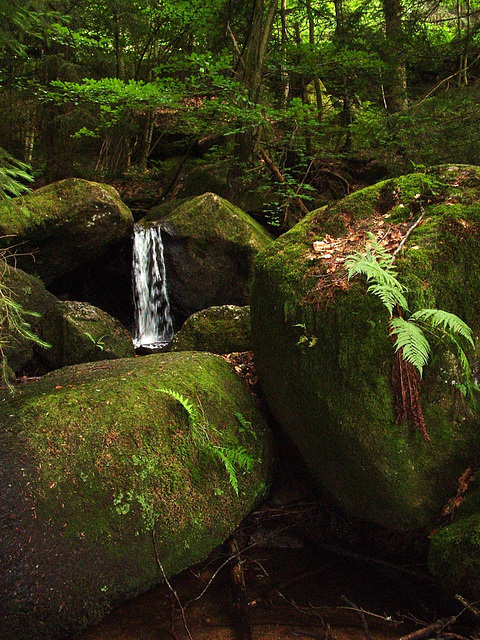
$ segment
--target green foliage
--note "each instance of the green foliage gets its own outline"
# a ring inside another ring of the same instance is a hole
[[[8,363],[6,355],[6,348],[11,345],[20,340],[27,340],[45,348],[51,347],[48,343],[40,339],[33,331],[30,322],[31,319],[39,317],[38,313],[27,311],[14,299],[14,294],[3,281],[3,274],[7,268],[7,264],[5,260],[9,252],[3,249],[0,253],[0,382],[8,385],[11,389],[8,373]]]
[[[463,394],[468,393],[471,399],[476,385],[473,379],[468,360],[463,347],[464,344],[474,349],[473,333],[469,326],[456,315],[439,309],[422,309],[410,314],[406,320],[404,315],[409,313],[408,304],[406,299],[407,289],[397,279],[398,274],[393,266],[395,257],[377,242],[373,234],[369,234],[370,247],[365,254],[357,252],[347,257],[345,264],[349,279],[359,274],[364,275],[369,284],[367,291],[380,299],[390,315],[389,327],[390,333],[395,339],[394,347],[396,352],[400,352],[403,359],[413,365],[422,377],[424,367],[428,362],[431,355],[431,346],[427,338],[428,335],[442,345],[450,347],[454,351],[465,381],[458,385]]]
[[[214,463],[223,465],[228,476],[229,482],[237,496],[239,495],[238,470],[247,473],[252,470],[255,460],[244,446],[242,446],[236,441],[230,446],[221,446],[214,443],[211,437],[219,433],[216,427],[208,424],[201,407],[197,409],[191,401],[176,390],[168,388],[161,388],[157,390],[168,395],[181,404],[186,411],[193,441],[201,453]],[[241,426],[240,431],[253,432],[251,425],[240,413],[235,414]]]
[[[25,182],[32,182],[33,178],[29,172],[29,167],[24,163],[19,161],[12,156],[4,149],[0,147],[0,201],[4,201],[12,197],[20,196],[29,190]]]

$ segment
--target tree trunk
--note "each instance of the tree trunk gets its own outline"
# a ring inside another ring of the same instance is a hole
[[[278,4],[278,0],[254,0],[254,8],[251,27],[246,43],[243,55],[243,64],[239,78],[246,88],[249,102],[256,105],[259,100],[263,68],[267,50],[271,35]],[[235,142],[235,154],[241,161],[246,162],[252,155],[254,151],[256,135],[253,127],[249,127],[247,131],[237,136]]]
[[[350,126],[352,122],[351,102],[348,84],[348,75],[344,71],[342,74],[342,94],[343,106],[341,116],[341,125],[345,132],[345,139],[340,148],[341,151],[350,152],[352,145]],[[335,34],[339,47],[345,46],[346,34],[344,8],[343,0],[334,0],[336,23],[336,29]]]
[[[323,115],[323,103],[321,85],[319,77],[315,75],[313,80],[316,100],[318,121],[321,122]],[[309,42],[313,50],[316,42],[315,35],[315,27],[311,2],[311,0],[306,0],[306,4],[307,16],[309,28]]]
[[[403,110],[408,107],[407,92],[407,83],[405,59],[403,48],[403,40],[402,11],[401,0],[383,0],[383,8],[385,23],[386,42],[388,47],[387,58],[389,65],[386,93],[387,108],[390,113],[396,113]]]

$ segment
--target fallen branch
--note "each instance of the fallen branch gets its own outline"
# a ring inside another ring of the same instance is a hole
[[[445,619],[441,619],[432,624],[429,625],[411,633],[401,637],[399,640],[427,640],[453,623],[457,620],[457,616],[452,616]]]
[[[361,620],[364,633],[366,640],[370,640],[370,633],[364,610],[360,608],[354,603],[349,600],[345,595],[342,595],[342,600],[350,606],[352,610],[359,614]]]

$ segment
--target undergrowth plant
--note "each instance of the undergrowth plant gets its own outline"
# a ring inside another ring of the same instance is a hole
[[[189,399],[176,390],[168,388],[160,388],[159,391],[168,395],[181,404],[188,416],[188,421],[193,441],[201,453],[216,464],[221,464],[226,470],[230,484],[238,497],[239,493],[238,471],[249,473],[252,470],[255,460],[245,447],[240,445],[234,436],[231,436],[231,446],[221,446],[212,442],[212,435],[219,433],[218,429],[208,423],[203,413],[202,408],[198,409]],[[241,413],[234,413],[239,423],[239,431],[243,432],[247,430],[254,433],[250,424]]]
[[[9,379],[8,370],[8,363],[6,352],[8,347],[17,341],[23,340],[27,340],[46,348],[50,347],[50,344],[40,339],[33,331],[30,322],[31,320],[40,316],[38,313],[25,310],[15,299],[13,291],[5,284],[4,276],[7,269],[6,257],[8,256],[8,250],[0,250],[0,382],[8,386],[13,389]]]
[[[380,299],[389,313],[389,331],[394,341],[395,352],[404,362],[413,366],[421,379],[424,368],[431,356],[431,340],[452,350],[456,357],[464,381],[455,383],[463,396],[468,396],[469,400],[474,401],[474,391],[479,389],[473,377],[465,351],[466,347],[475,347],[471,328],[455,314],[439,309],[425,308],[411,313],[407,301],[408,289],[398,281],[398,273],[394,266],[395,257],[377,242],[373,234],[368,234],[370,246],[365,253],[357,252],[348,256],[345,263],[349,280],[356,275],[364,275],[369,285],[367,291]],[[403,418],[409,414],[420,429],[426,434],[423,418],[416,393],[414,400],[410,397],[408,401],[418,405],[412,410],[402,411]],[[410,378],[409,385],[418,384]],[[402,389],[402,401],[406,400]]]

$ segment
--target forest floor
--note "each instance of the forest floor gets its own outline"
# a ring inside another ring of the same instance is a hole
[[[416,534],[400,534],[383,530],[374,526],[350,521],[321,499],[314,499],[306,478],[287,483],[281,478],[273,497],[245,520],[233,536],[242,552],[237,558],[226,544],[216,549],[207,560],[171,579],[170,586],[161,585],[116,608],[99,624],[84,633],[79,640],[219,640],[278,640],[310,638],[321,640],[397,640],[450,616],[457,616],[462,609],[458,602],[445,600],[426,568],[424,539]],[[245,599],[252,636],[240,633],[231,594],[238,595],[231,569],[239,557],[246,587]],[[462,640],[463,635],[470,635],[472,622],[466,615],[460,617],[456,625],[445,630],[454,633],[431,634],[407,639],[414,640],[434,636],[452,640]]]

